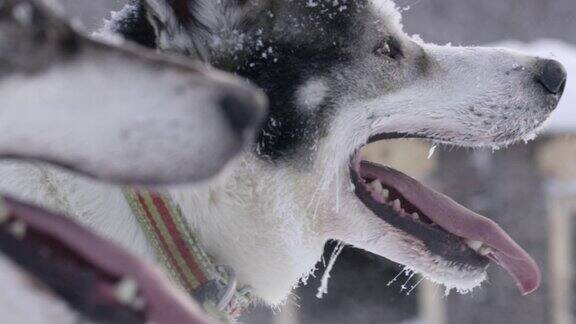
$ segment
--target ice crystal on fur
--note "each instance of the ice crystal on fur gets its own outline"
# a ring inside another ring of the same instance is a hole
[[[328,283],[330,278],[330,274],[334,266],[337,259],[342,251],[344,247],[344,242],[338,242],[331,255],[323,275],[321,279],[321,284],[317,291],[316,298],[322,299],[324,295],[328,293]]]

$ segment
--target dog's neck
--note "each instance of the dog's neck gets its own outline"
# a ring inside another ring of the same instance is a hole
[[[292,179],[266,167],[266,163],[247,153],[241,161],[217,181],[203,187],[172,189],[170,193],[175,202],[179,204],[190,225],[209,255],[213,257],[216,263],[225,264],[234,268],[240,283],[251,286],[257,296],[269,303],[276,304],[283,301],[300,278],[309,274],[320,257],[326,238],[319,235],[310,219],[297,207],[281,202],[303,201],[304,197],[293,197],[286,199],[288,195],[296,195],[303,194],[301,190],[291,189],[297,182]]]
[[[325,242],[329,237],[315,227],[320,221],[319,206],[309,204],[316,188],[312,185],[302,186],[302,182],[315,183],[312,173],[303,173],[285,168],[273,168],[252,153],[245,153],[241,159],[222,176],[208,185],[198,187],[171,189],[170,193],[175,202],[179,205],[193,230],[209,255],[213,257],[216,263],[230,266],[235,269],[240,284],[251,286],[257,296],[272,304],[283,302],[297,282],[310,273],[321,256]],[[181,37],[194,45],[182,50],[182,43],[173,43],[180,37],[162,37],[162,33],[170,32],[169,24],[177,21],[168,17],[159,20],[165,22],[165,26],[156,26],[158,33],[154,46],[163,50],[188,53],[208,47],[215,57],[208,59],[216,68],[238,73],[257,83],[266,83],[266,77],[278,75],[284,61],[271,59],[263,61],[271,66],[259,67],[266,72],[261,80],[252,76],[261,70],[245,72],[241,67],[250,67],[250,62],[262,57],[261,51],[267,50],[268,45],[256,50],[245,46],[259,43],[236,39],[236,33],[217,35],[222,41],[218,46],[206,43],[198,32],[189,30]],[[106,27],[142,44],[151,45],[133,37],[132,33],[145,31],[153,34],[153,29],[137,29],[142,25],[150,27],[143,18],[143,7],[137,8],[128,8],[115,19],[129,18],[131,30],[121,30],[122,25]],[[282,94],[269,94],[275,104],[287,105],[297,89],[284,90]],[[249,40],[251,32],[258,33],[261,28],[255,28],[261,19],[267,20],[268,15],[252,17],[254,26],[241,35]],[[247,42],[242,50],[238,50],[239,41]],[[198,14],[199,18],[215,16]],[[206,1],[210,6],[218,2]],[[214,10],[225,10],[216,5]],[[166,12],[156,9],[156,13]],[[284,64],[289,65],[290,61],[286,60]],[[211,28],[218,31],[223,28]]]

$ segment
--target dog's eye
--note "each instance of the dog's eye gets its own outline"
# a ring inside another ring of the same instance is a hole
[[[404,57],[401,48],[400,43],[394,38],[390,37],[386,37],[378,42],[374,48],[373,52],[375,56],[384,57],[388,57],[394,59],[399,59]]]

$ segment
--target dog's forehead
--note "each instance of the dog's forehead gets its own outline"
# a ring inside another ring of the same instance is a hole
[[[378,32],[385,33],[389,35],[402,35],[403,33],[402,17],[401,13],[394,2],[389,0],[371,0],[370,3],[373,9],[371,12],[373,14],[376,24],[375,28]]]
[[[370,2],[374,7],[376,9],[376,13],[385,21],[392,26],[401,27],[401,14],[396,5],[393,1],[387,0],[371,0]]]
[[[350,0],[355,6],[342,7],[341,9],[346,19],[347,23],[336,27],[336,33],[343,33],[352,37],[348,40],[353,43],[371,41],[374,37],[378,38],[384,36],[394,36],[400,38],[404,35],[401,12],[394,2],[389,0]]]
[[[353,43],[357,40],[376,33],[395,34],[402,32],[401,15],[394,2],[387,0],[342,0],[338,1],[328,0],[295,0],[293,1],[279,1],[275,11],[271,11],[272,15],[264,15],[262,19],[257,20],[258,30],[272,30],[268,37],[284,42],[296,44],[311,42],[317,45],[326,44],[334,42],[341,43]],[[270,24],[275,27],[269,29]]]

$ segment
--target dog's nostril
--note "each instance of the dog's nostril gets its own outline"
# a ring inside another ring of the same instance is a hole
[[[254,95],[249,91],[246,90],[245,94],[240,91],[233,91],[229,94],[224,95],[220,102],[221,108],[235,130],[241,133],[250,128],[255,128],[262,120],[264,113],[264,104],[261,99]]]
[[[546,90],[552,94],[561,94],[565,86],[567,77],[567,72],[562,64],[554,60],[546,59],[548,60],[542,60],[537,63],[537,69],[536,80],[546,88]]]

